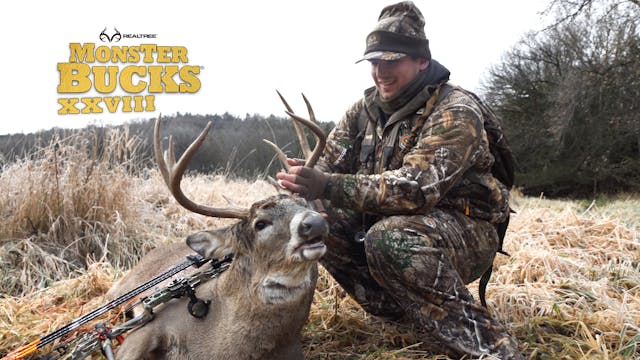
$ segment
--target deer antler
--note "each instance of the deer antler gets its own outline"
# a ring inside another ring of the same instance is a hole
[[[299,140],[302,152],[305,159],[309,158],[311,154],[311,150],[308,142],[303,130],[301,126],[298,122],[294,121],[293,123],[296,131],[297,136]],[[286,111],[293,113],[292,109],[284,98],[278,90],[276,90],[277,93],[284,105],[285,105]],[[303,97],[304,99],[304,94]]]
[[[326,136],[323,131],[318,125],[312,108],[307,98],[302,94],[304,100],[309,114],[310,120],[301,117],[295,114],[282,95],[276,90],[287,110],[285,111],[294,121],[294,126],[306,161],[304,166],[308,167],[312,167],[316,164],[324,149],[326,142]],[[290,166],[287,162],[287,157],[279,147],[273,143],[267,140],[263,140],[272,147],[278,156],[279,160],[288,172]],[[312,152],[310,149],[309,144],[302,128],[300,124],[304,125],[312,131],[316,138],[316,144]]]
[[[154,130],[154,149],[156,161],[164,180],[170,191],[179,204],[188,210],[200,214],[211,217],[232,218],[246,219],[249,215],[249,210],[245,208],[235,207],[218,208],[202,205],[194,202],[186,197],[182,191],[180,185],[183,175],[189,162],[195,153],[204,141],[212,125],[211,121],[195,140],[187,148],[176,164],[173,143],[173,139],[170,135],[168,148],[163,157],[160,136],[160,115],[156,120]]]

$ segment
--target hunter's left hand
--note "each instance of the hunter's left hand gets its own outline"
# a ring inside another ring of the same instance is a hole
[[[301,166],[292,166],[288,173],[279,172],[275,175],[281,186],[291,191],[299,194],[308,200],[314,200],[321,197],[329,180],[330,175],[319,170],[312,168]]]

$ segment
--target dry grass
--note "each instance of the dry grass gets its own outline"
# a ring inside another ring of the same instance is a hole
[[[0,356],[55,329],[104,302],[101,296],[139,255],[164,242],[179,241],[194,230],[220,226],[230,221],[207,218],[187,212],[170,198],[158,174],[153,170],[134,177],[110,160],[102,163],[72,158],[74,153],[63,153],[59,145],[56,161],[50,149],[43,152],[46,156],[12,165],[0,172],[0,188],[7,189],[0,196],[0,258],[3,277],[0,304]],[[489,307],[517,338],[524,353],[531,359],[640,359],[640,330],[640,258],[638,234],[640,199],[632,195],[595,202],[557,201],[516,196],[514,203],[516,210],[504,245],[511,257],[500,256],[487,292]],[[419,330],[383,323],[366,315],[322,269],[309,320],[304,333],[304,345],[308,359],[446,359],[445,356],[430,353]],[[188,196],[206,204],[226,204],[221,194],[231,194],[240,205],[247,205],[274,192],[266,182],[229,181],[217,176],[186,177],[183,185]],[[22,293],[7,294],[13,289],[21,289]],[[89,176],[100,172],[99,180]]]
[[[512,258],[498,258],[499,271],[494,275],[487,294],[494,312],[511,327],[530,353],[549,358],[584,359],[613,359],[628,355],[631,359],[640,356],[637,346],[640,341],[638,325],[640,318],[640,257],[636,218],[611,217],[610,214],[623,213],[616,210],[615,205],[623,204],[622,209],[638,201],[637,197],[583,208],[579,202],[552,201],[536,199],[515,198],[518,210],[508,236],[506,248]]]
[[[133,200],[129,191],[135,179],[129,174],[136,160],[131,154],[136,154],[137,140],[129,138],[127,131],[108,131],[101,133],[96,130],[86,130],[89,134],[81,133],[65,138],[56,137],[50,144],[26,158],[4,167],[0,175],[0,241],[1,276],[4,280],[0,287],[0,293],[16,294],[22,292],[29,292],[47,285],[52,281],[83,272],[87,263],[104,257],[117,264],[131,264],[139,248],[126,240],[127,227],[132,225],[137,214],[132,207]]]

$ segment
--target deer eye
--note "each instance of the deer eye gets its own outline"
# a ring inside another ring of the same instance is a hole
[[[270,222],[263,220],[259,220],[255,222],[254,227],[257,231],[263,230],[265,228],[269,225],[270,225]]]

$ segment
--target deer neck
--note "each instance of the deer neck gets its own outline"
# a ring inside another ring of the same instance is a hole
[[[234,259],[232,266],[219,283],[221,293],[230,298],[236,297],[243,301],[235,302],[240,306],[251,303],[251,307],[280,305],[281,306],[291,305],[296,306],[302,301],[306,301],[306,295],[313,292],[317,278],[317,265],[313,262],[298,264],[284,268],[275,268],[265,269],[249,259],[243,258]]]

